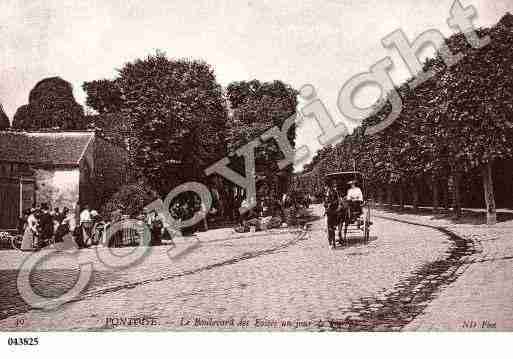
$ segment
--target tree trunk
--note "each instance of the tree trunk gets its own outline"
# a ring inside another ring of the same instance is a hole
[[[413,208],[416,212],[418,210],[419,200],[419,183],[417,182],[415,182],[412,189],[413,190],[412,194],[413,198],[412,202]]]
[[[433,211],[436,212],[438,211],[439,203],[439,184],[437,179],[433,175],[432,182],[432,196],[433,204],[432,202],[433,207]]]
[[[383,185],[380,192],[381,192],[381,199],[380,197],[381,201],[380,202],[382,206],[386,203],[386,196],[387,194],[386,185]]]
[[[452,177],[453,200],[453,208],[454,216],[458,218],[461,217],[461,192],[460,187],[461,177],[461,173],[459,172],[455,172]]]
[[[448,210],[450,206],[450,199],[449,186],[449,182],[447,178],[445,178],[442,183],[443,187],[443,206],[445,210]]]
[[[484,190],[484,194],[486,206],[486,217],[488,225],[493,225],[497,223],[496,207],[494,195],[493,181],[492,174],[492,161],[488,161],[482,169],[482,174]]]
[[[404,185],[405,184],[401,183],[399,185],[399,206],[400,210],[403,210],[404,208],[405,200]]]
[[[390,207],[394,206],[393,205],[393,186],[392,184],[388,184],[387,187],[387,202]]]

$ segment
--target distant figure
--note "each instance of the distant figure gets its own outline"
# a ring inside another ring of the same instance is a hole
[[[40,236],[43,243],[51,242],[53,240],[54,230],[54,225],[53,218],[50,212],[48,203],[43,203],[41,206],[41,210],[40,214],[39,223],[41,230]]]
[[[257,201],[257,202],[254,209],[255,215],[255,217],[262,217],[264,216],[264,212],[266,209],[265,200],[266,199],[262,198]]]
[[[157,211],[153,211],[146,214],[146,222],[150,228],[151,236],[151,245],[153,246],[162,245],[162,240],[164,228],[164,224]]]
[[[99,220],[100,218],[100,217],[99,213],[95,210],[94,209],[90,211],[90,215],[91,219],[93,222]]]
[[[282,206],[284,206],[285,207],[288,200],[288,196],[287,193],[283,193],[281,201]]]
[[[83,245],[87,247],[91,245],[92,237],[92,228],[93,224],[90,209],[89,211],[89,206],[86,204],[84,208],[80,214],[80,223],[81,233]]]
[[[203,217],[203,221],[202,219],[203,225],[203,229],[204,231],[208,231],[208,221],[207,217],[209,213],[208,214],[207,208],[204,202],[202,201],[201,200],[200,209],[201,213]]]
[[[37,240],[38,234],[38,223],[37,219],[35,215],[36,210],[33,208],[29,210],[29,214],[27,218],[27,222],[25,228],[22,241],[21,248],[22,251],[31,251],[35,250],[38,246]]]
[[[54,219],[54,220],[58,220],[58,216],[59,218],[61,214],[59,207],[55,207],[51,212],[50,210],[50,213]]]
[[[284,193],[282,197],[282,203],[281,203],[283,208],[288,208],[292,206],[293,204],[293,199],[291,194],[285,193]]]
[[[21,216],[18,220],[18,224],[17,228],[18,232],[19,235],[23,236],[25,229],[27,225],[27,221],[29,216],[30,216],[31,211],[30,209],[23,211],[23,216]]]
[[[71,229],[70,221],[71,219],[69,216],[69,209],[66,207],[64,207],[63,211],[59,213],[59,214],[55,216],[55,220],[57,221],[57,228],[55,232],[55,242],[61,242],[63,241],[63,237],[69,233]]]

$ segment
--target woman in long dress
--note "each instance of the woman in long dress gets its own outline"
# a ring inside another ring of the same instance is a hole
[[[32,209],[27,219],[27,222],[23,236],[21,247],[21,251],[34,251],[37,247],[37,228],[38,222],[35,215],[35,211],[36,210]]]
[[[71,219],[69,216],[69,209],[65,206],[63,210],[55,219],[56,223],[57,223],[55,231],[55,241],[56,243],[61,242],[63,242],[63,238],[69,233],[71,229],[71,224],[70,226]]]

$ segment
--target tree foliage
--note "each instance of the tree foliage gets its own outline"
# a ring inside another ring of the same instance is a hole
[[[230,152],[235,151],[243,145],[257,138],[267,130],[275,126],[281,127],[284,121],[295,115],[297,104],[297,91],[290,86],[280,81],[266,82],[261,82],[257,80],[230,83],[227,89],[227,97],[229,101],[231,113],[227,128],[227,141]],[[255,149],[256,174],[268,179],[268,185],[273,186],[271,177],[279,171],[277,161],[283,159],[283,154],[274,140],[270,140],[263,143]],[[287,136],[293,147],[295,142],[295,126],[292,126]],[[238,161],[238,170],[244,174],[242,162]],[[292,169],[292,165],[288,169],[290,175]]]
[[[130,133],[131,146],[135,164],[139,166],[150,183],[155,188],[163,195],[180,183],[201,179],[203,169],[226,154],[225,128],[228,114],[221,87],[217,82],[212,67],[204,62],[186,59],[169,59],[162,53],[158,52],[143,59],[138,59],[123,66],[114,80],[102,80],[85,83],[83,87],[88,94],[87,103],[101,114],[95,119],[93,126],[98,129],[104,128],[113,121]]]
[[[29,97],[29,103],[20,107],[14,115],[13,124],[13,128],[28,130],[49,129],[76,130],[85,129],[87,126],[84,115],[84,111],[81,105],[77,103],[73,95],[72,87],[70,83],[58,77],[42,79],[30,92]]]
[[[3,107],[0,103],[0,130],[5,130],[9,128],[10,126],[10,122],[8,117],[4,111]]]
[[[86,101],[86,105],[95,110],[100,114],[109,113],[115,113],[120,111],[123,107],[123,99],[122,90],[116,81],[105,79],[95,80],[90,82],[86,82],[81,86],[87,95]]]
[[[113,211],[120,210],[125,214],[132,216],[138,215],[142,213],[145,206],[146,206],[158,198],[156,191],[146,184],[142,183],[133,183],[122,186],[105,204],[102,209],[102,213],[106,216],[109,216]]]

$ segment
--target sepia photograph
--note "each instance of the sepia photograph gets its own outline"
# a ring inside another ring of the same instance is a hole
[[[513,332],[513,0],[307,0],[183,1],[145,0],[1,0],[0,9],[0,328],[8,348],[40,346],[45,333],[100,333],[144,335],[200,333],[301,333],[309,336],[321,332],[343,340],[348,332],[396,333]]]

